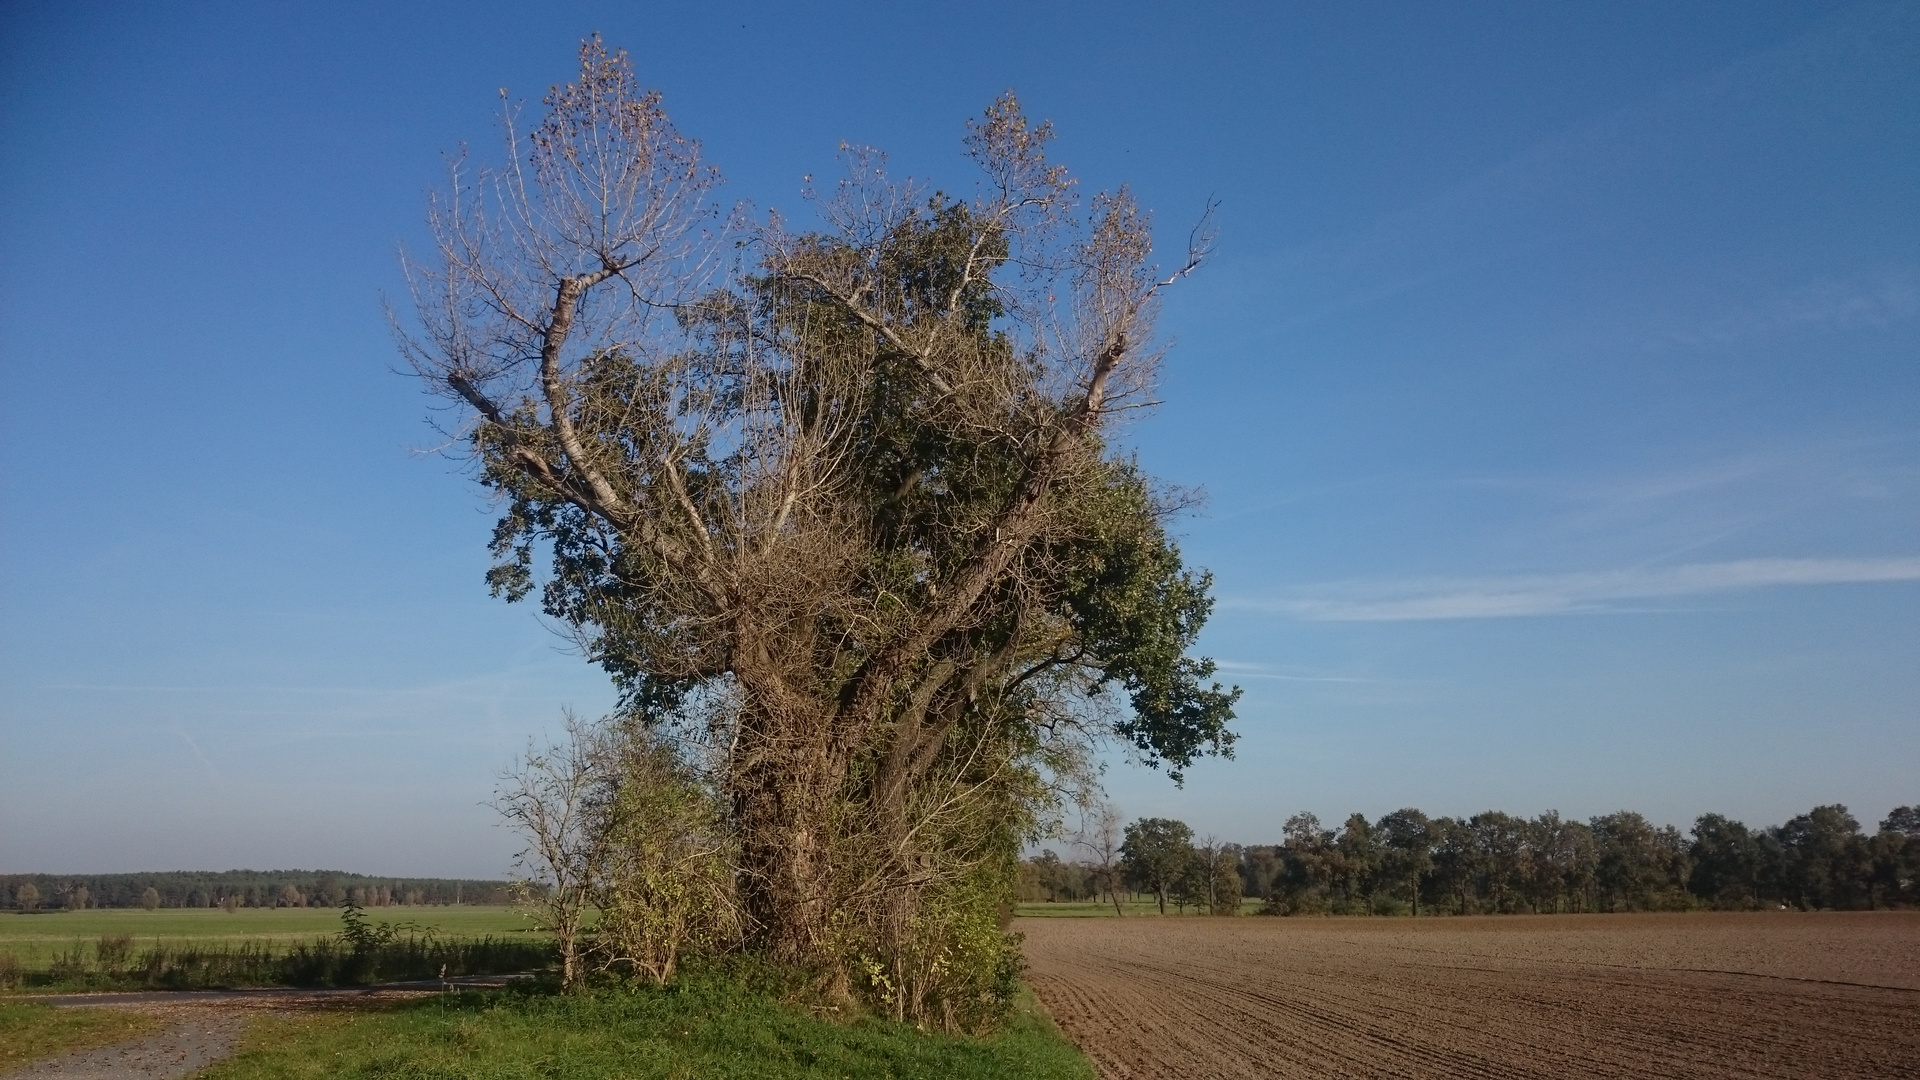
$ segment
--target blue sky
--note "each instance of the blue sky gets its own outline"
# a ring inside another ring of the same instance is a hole
[[[395,244],[417,242],[445,150],[494,148],[498,89],[535,103],[592,30],[621,46],[729,177],[729,196],[794,211],[802,174],[827,170],[841,140],[884,147],[901,170],[959,185],[961,123],[1008,86],[1060,130],[1059,154],[1092,188],[1132,183],[1174,245],[1210,196],[1222,201],[1220,256],[1169,302],[1165,405],[1128,435],[1151,471],[1209,493],[1182,539],[1190,560],[1214,570],[1219,605],[1203,644],[1245,688],[1238,758],[1197,767],[1184,790],[1116,760],[1108,787],[1129,814],[1172,814],[1230,840],[1270,841],[1292,811],[1600,813],[1626,806],[1683,826],[1708,809],[1764,824],[1837,800],[1870,824],[1920,792],[1920,33],[1920,4],[1734,3],[1432,5],[689,5],[9,4],[0,23],[0,405],[0,872],[316,865],[385,873],[498,875],[514,847],[484,806],[498,770],[567,706],[596,713],[612,694],[530,611],[485,597],[486,507],[453,464],[428,454],[427,400],[399,374],[378,302],[397,287]]]

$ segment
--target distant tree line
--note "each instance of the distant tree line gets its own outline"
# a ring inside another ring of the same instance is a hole
[[[508,881],[457,879],[396,879],[332,871],[266,871],[236,870],[221,872],[168,872],[86,875],[0,875],[0,906],[22,912],[90,908],[335,907],[351,899],[363,908],[395,905],[506,904],[513,900]]]
[[[1238,910],[1240,894],[1262,899],[1269,914],[1455,914],[1597,912],[1715,909],[1862,910],[1920,905],[1920,807],[1898,807],[1869,835],[1842,804],[1816,807],[1776,827],[1754,829],[1719,814],[1702,815],[1687,835],[1627,810],[1576,822],[1551,811],[1531,819],[1494,811],[1463,818],[1430,818],[1418,809],[1404,808],[1372,821],[1357,813],[1333,830],[1309,813],[1297,814],[1284,823],[1282,844],[1267,845],[1195,844],[1187,825],[1168,819],[1144,819],[1127,826],[1117,872],[1103,874],[1102,859],[1068,863],[1050,850],[1023,862],[1019,893],[1024,901],[1096,901],[1119,885],[1177,907],[1228,913]]]
[[[1127,825],[1112,859],[1087,862],[1066,862],[1050,849],[1022,862],[1017,894],[1022,901],[1073,902],[1108,898],[1117,903],[1123,887],[1130,895],[1151,895],[1163,914],[1170,903],[1182,914],[1188,908],[1214,914],[1237,913],[1244,894],[1244,848],[1207,837],[1197,842],[1187,824],[1173,819],[1146,818]]]

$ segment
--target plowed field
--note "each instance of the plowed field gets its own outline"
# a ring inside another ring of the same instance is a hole
[[[1140,918],[1020,919],[1034,986],[1049,1012],[1108,1078],[1215,1077],[1554,1077],[1815,1078],[1920,1077],[1920,912],[1847,914],[1641,915],[1406,919]]]

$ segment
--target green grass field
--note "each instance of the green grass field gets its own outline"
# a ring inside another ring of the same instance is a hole
[[[843,1023],[721,981],[695,979],[665,990],[610,991],[574,997],[507,992],[473,993],[385,1008],[260,1017],[252,1026],[240,1054],[202,1074],[203,1080],[291,1080],[315,1077],[404,1077],[479,1080],[552,1076],[574,1078],[794,1078],[995,1080],[1093,1080],[1091,1064],[1026,1002],[1000,1031],[980,1038],[926,1034],[906,1025],[866,1018]]]
[[[0,955],[13,954],[27,970],[44,969],[55,956],[77,945],[91,948],[102,936],[132,935],[136,950],[154,945],[234,945],[246,942],[284,947],[339,933],[342,926],[339,910],[329,908],[243,908],[230,913],[217,909],[95,909],[28,915],[0,913]],[[413,922],[434,928],[441,937],[460,938],[535,934],[527,920],[510,907],[452,906],[401,906],[370,909],[366,914],[372,922]]]

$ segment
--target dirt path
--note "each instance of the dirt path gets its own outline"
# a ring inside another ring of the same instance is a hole
[[[7,1074],[4,1080],[183,1080],[235,1051],[245,1022],[245,1014],[215,1007],[173,1005],[152,1009],[170,1021],[162,1031],[142,1038],[64,1054]]]
[[[501,987],[512,981],[510,977],[471,977],[454,980],[395,983],[363,988],[118,992],[34,996],[29,1000],[58,1007],[135,1009],[163,1019],[168,1025],[156,1034],[90,1049],[73,1051],[0,1075],[5,1080],[182,1080],[235,1052],[249,1011],[299,1009],[416,997],[449,989]]]
[[[1734,1078],[1915,1077],[1920,1059],[1920,914],[1861,916],[1731,916],[1390,920],[1300,919],[1021,919],[1034,985],[1048,1009],[1109,1080],[1152,1077],[1634,1077]]]

